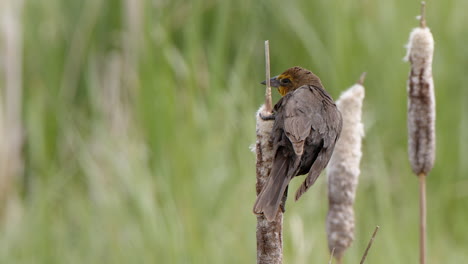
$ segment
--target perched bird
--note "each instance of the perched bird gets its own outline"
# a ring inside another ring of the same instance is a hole
[[[308,174],[305,180],[296,193],[296,201],[312,186],[323,169],[327,166],[342,129],[342,117],[330,95],[325,91],[319,78],[310,71],[297,66],[288,69],[280,75],[274,77],[270,80],[271,86],[277,88],[282,97],[275,106],[271,116],[260,116],[265,120],[274,120],[271,138],[273,145],[274,156],[270,175],[266,184],[258,196],[253,209],[254,213],[259,214],[263,213],[269,221],[273,221],[276,215],[282,200],[286,201],[287,187],[292,178],[299,175]]]

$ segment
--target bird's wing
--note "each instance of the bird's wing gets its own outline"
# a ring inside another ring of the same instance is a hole
[[[329,95],[324,92],[326,91],[319,89],[314,89],[313,92],[323,94],[319,96],[320,102],[316,100],[315,102],[320,109],[319,111],[321,119],[313,119],[312,124],[312,131],[310,137],[313,142],[321,142],[318,155],[311,167],[308,176],[298,190],[297,189],[295,200],[297,200],[313,185],[320,174],[326,167],[330,159],[334,149],[336,141],[338,140],[342,127],[342,117]]]
[[[305,141],[312,133],[317,135],[325,133],[326,127],[322,114],[321,107],[322,103],[321,101],[308,86],[303,86],[292,93],[288,94],[290,96],[284,102],[284,130],[286,135],[291,142],[295,152],[298,156],[302,155]]]

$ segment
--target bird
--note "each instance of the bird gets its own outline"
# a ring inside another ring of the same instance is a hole
[[[296,201],[313,185],[320,174],[328,164],[342,129],[342,117],[333,99],[324,88],[319,77],[307,69],[296,66],[286,70],[281,74],[270,79],[270,85],[277,88],[282,97],[275,105],[271,115],[261,115],[262,120],[273,120],[274,122],[270,137],[273,147],[273,160],[270,175],[265,185],[257,197],[253,210],[255,214],[263,214],[270,222],[274,220],[280,207],[284,210],[284,205],[287,195],[287,188],[293,177],[306,174],[308,175],[297,191],[295,197]]]

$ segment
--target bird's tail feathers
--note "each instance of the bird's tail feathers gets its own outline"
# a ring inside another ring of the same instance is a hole
[[[284,156],[280,162],[276,156],[270,175],[266,184],[263,189],[258,196],[254,206],[253,210],[255,214],[259,214],[263,213],[268,220],[268,221],[272,221],[275,219],[286,188],[288,185],[290,180],[293,176],[293,172],[290,171],[290,164]]]

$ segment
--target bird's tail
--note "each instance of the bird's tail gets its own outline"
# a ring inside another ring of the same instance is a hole
[[[254,206],[253,211],[255,214],[259,214],[263,213],[268,220],[269,221],[273,221],[275,218],[285,191],[285,190],[289,183],[290,179],[294,176],[290,164],[286,158],[280,154],[276,157],[271,171],[270,176],[266,184],[258,196]],[[280,160],[277,159],[281,156]]]

